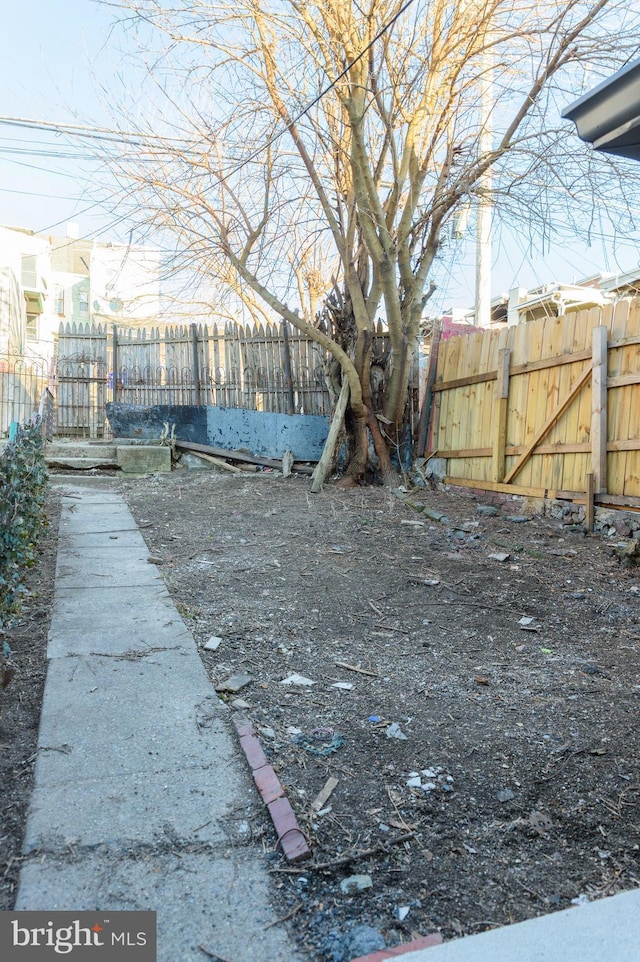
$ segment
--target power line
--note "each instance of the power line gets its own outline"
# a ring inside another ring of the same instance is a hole
[[[395,23],[414,2],[414,0],[408,0],[397,13],[384,25],[354,60],[350,62],[334,80],[325,88],[303,109],[288,122],[286,127],[273,135],[265,144],[259,147],[226,175],[218,177],[212,186],[224,183],[228,177],[239,172],[253,160],[278,140],[285,132],[296,124],[314,108],[349,72],[370,50],[373,46]]]
[[[157,132],[152,132],[146,135],[139,131],[135,133],[88,125],[66,124],[33,119],[4,116],[0,116],[0,125],[16,127],[41,131],[47,131],[77,138],[129,143],[133,146],[146,146],[150,140],[156,141],[160,136]],[[162,136],[163,141],[182,145],[196,142],[190,139]]]

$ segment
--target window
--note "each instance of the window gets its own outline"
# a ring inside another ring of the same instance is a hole
[[[79,293],[78,305],[80,314],[87,315],[89,314],[89,290],[81,290]]]
[[[27,313],[26,318],[26,337],[28,341],[38,340],[39,314]]]
[[[21,279],[23,288],[33,290],[37,289],[36,282],[37,282],[36,267],[36,255],[23,255],[21,259],[22,261]]]
[[[54,309],[56,314],[60,315],[64,315],[65,312],[64,307],[64,288],[58,285],[55,290],[55,294]]]

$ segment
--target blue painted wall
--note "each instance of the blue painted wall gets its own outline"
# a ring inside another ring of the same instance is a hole
[[[291,415],[232,408],[208,406],[179,406],[157,405],[147,407],[120,403],[108,403],[106,407],[110,426],[115,438],[159,439],[165,422],[175,426],[175,437],[180,440],[210,445],[228,450],[244,448],[255,455],[278,459],[289,449],[298,461],[319,461],[329,428],[329,418],[316,415]]]

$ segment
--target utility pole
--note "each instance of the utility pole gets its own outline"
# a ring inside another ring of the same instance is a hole
[[[476,274],[474,322],[476,326],[485,327],[489,326],[491,319],[491,286],[492,248],[491,241],[493,204],[491,199],[492,177],[490,168],[480,178],[478,184],[478,195],[476,241]],[[480,98],[480,131],[478,145],[479,158],[490,152],[493,146],[492,110],[493,106],[493,52],[486,48],[481,57]],[[490,32],[485,33],[485,43],[489,42]]]

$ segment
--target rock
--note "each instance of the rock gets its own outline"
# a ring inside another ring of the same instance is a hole
[[[616,553],[621,563],[627,567],[632,567],[640,565],[640,541],[636,539],[630,541],[623,549],[617,549]]]
[[[393,913],[394,917],[400,921],[404,921],[404,920],[408,915],[410,910],[410,906],[395,906]]]
[[[428,508],[424,508],[424,514],[429,518],[434,521],[438,522],[447,523],[448,519],[445,515],[438,511],[433,509]]]
[[[204,649],[210,651],[216,651],[222,643],[222,637],[216,636],[210,636],[210,637],[204,646]]]
[[[398,724],[394,722],[390,724],[386,730],[386,734],[387,738],[394,738],[400,740],[407,740],[407,736],[402,732]]]
[[[385,940],[379,931],[368,925],[355,925],[347,932],[342,934],[333,929],[319,946],[322,955],[332,962],[350,962],[350,960],[376,952],[386,947]]]
[[[515,799],[515,793],[509,788],[501,790],[497,793],[497,798],[499,802],[504,803]]]
[[[282,472],[283,478],[288,478],[291,474],[292,468],[294,461],[294,457],[291,451],[288,450],[284,452],[282,459]]]
[[[240,672],[231,676],[216,686],[215,690],[219,692],[228,692],[235,693],[253,682],[253,677],[247,673]]]
[[[583,906],[589,904],[590,900],[588,895],[582,892],[579,896],[571,900],[571,904],[575,906]]]
[[[251,708],[251,704],[240,698],[236,698],[238,699],[233,699],[230,703],[231,707],[238,710],[246,710]]]
[[[487,558],[495,560],[499,562],[503,562],[507,561],[510,557],[509,553],[505,552],[490,553]]]
[[[340,884],[340,888],[343,894],[351,895],[374,887],[371,877],[368,875],[360,874],[358,875],[354,875],[342,880]]]
[[[446,459],[436,458],[429,458],[421,468],[426,478],[436,481],[442,481],[446,475],[447,471],[447,463]]]
[[[505,520],[514,523],[525,523],[531,520],[529,517],[521,515],[513,515],[509,516],[506,516]]]
[[[492,505],[478,504],[476,509],[478,514],[490,517],[497,516],[499,512],[498,508]]]
[[[292,673],[292,674],[283,679],[280,683],[282,684],[302,686],[311,686],[315,684],[314,681],[297,673]]]

